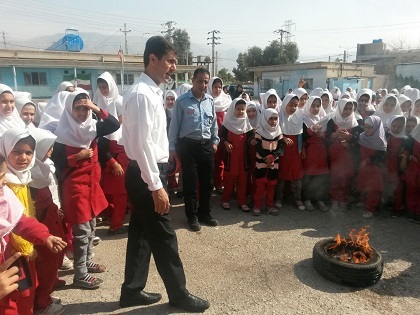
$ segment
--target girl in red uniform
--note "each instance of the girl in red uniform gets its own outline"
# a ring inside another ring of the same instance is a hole
[[[366,211],[362,216],[366,218],[371,218],[374,214],[381,201],[383,189],[383,169],[385,161],[387,147],[387,143],[385,137],[385,133],[381,119],[376,116],[368,116],[364,122],[364,131],[360,135],[358,141],[360,145],[360,160],[359,169],[357,177],[357,187],[359,191],[361,199],[364,205]]]
[[[96,289],[102,284],[102,280],[92,276],[88,273],[105,272],[105,267],[92,262],[93,240],[95,236],[96,216],[107,207],[108,203],[99,184],[101,171],[98,161],[98,153],[97,138],[110,134],[120,127],[117,119],[91,102],[87,92],[79,90],[71,93],[66,100],[65,109],[55,132],[57,139],[55,144],[52,158],[59,171],[59,181],[61,185],[62,199],[62,207],[64,212],[65,220],[72,226],[73,236],[74,267],[75,273],[73,285],[85,288]],[[102,121],[97,121],[92,118],[92,110]]]
[[[128,167],[128,158],[125,153],[124,148],[119,142],[122,136],[121,126],[117,131],[98,139],[99,158],[103,168],[101,186],[109,204],[108,208],[110,221],[110,227],[108,231],[108,235],[124,234],[128,231],[127,227],[123,226],[127,205],[127,193],[125,189],[125,173]],[[97,78],[98,89],[93,98],[93,102],[100,108],[106,111],[121,123],[123,97],[119,95],[118,88],[112,76],[109,72],[105,72]]]
[[[382,98],[381,102],[378,107],[374,114],[376,116],[380,117],[383,123],[384,128],[387,132],[390,128],[389,120],[391,116],[396,115],[403,115],[399,102],[396,96],[392,94],[388,94]]]
[[[358,148],[357,143],[360,132],[360,128],[354,113],[354,109],[357,104],[355,100],[351,99],[341,99],[338,103],[334,116],[328,121],[327,126],[326,141],[328,148],[328,152],[330,164],[330,197],[332,201],[332,209],[336,211],[339,209],[346,212],[348,208],[348,196],[350,189],[351,180],[355,174],[355,162]]]
[[[211,95],[213,98],[217,121],[218,128],[219,132],[219,137],[221,137],[220,133],[222,128],[222,124],[226,113],[232,101],[229,95],[224,93],[222,89],[223,87],[223,81],[218,77],[214,77],[210,79],[207,89],[207,94]],[[223,160],[224,152],[224,145],[220,142],[217,150],[214,156],[214,186],[218,194],[223,194],[224,172],[224,164]]]
[[[54,179],[53,175],[55,170],[51,168],[52,165],[46,162],[51,155],[53,146],[56,136],[50,132],[36,128],[30,131],[36,142],[36,149],[35,164],[31,171],[32,181],[30,184],[31,195],[34,202],[37,220],[45,225],[49,229],[50,233],[65,239],[62,220],[63,216],[62,210],[53,202],[53,198],[49,186]],[[42,313],[60,307],[57,305],[53,305],[53,301],[51,294],[54,290],[56,286],[58,278],[58,269],[62,265],[64,253],[58,255],[51,253],[48,249],[43,246],[35,246],[38,255],[35,261],[38,280],[38,284],[35,294],[35,304],[34,308]]]
[[[35,160],[33,157],[36,144],[34,139],[27,129],[10,129],[4,133],[0,140],[0,154],[7,157],[7,171],[5,168],[5,163],[0,163],[8,185],[23,206],[22,212],[25,217],[34,218],[35,214],[28,186],[31,179],[30,169],[34,166]],[[3,298],[0,302],[0,314],[32,314],[34,306],[35,290],[37,286],[37,279],[35,263],[35,259],[37,254],[32,243],[12,232],[9,239],[11,247],[5,257],[6,258],[16,252],[21,252],[23,257],[18,263],[23,273],[29,281],[27,283],[20,286],[20,291]],[[35,243],[42,245],[49,235],[48,230],[44,225],[35,227],[32,223],[28,223],[41,234]],[[59,251],[67,245],[59,238],[52,238],[61,248],[55,252]],[[61,305],[57,305],[53,308],[58,311],[64,310]],[[8,189],[4,186],[3,191]],[[32,240],[33,236],[28,239]]]
[[[302,159],[305,158],[305,149],[303,145],[302,132],[303,134],[303,108],[298,110],[299,99],[297,95],[293,94],[288,94],[285,97],[279,111],[279,125],[283,134],[283,142],[284,152],[279,159],[279,178],[277,186],[276,207],[281,209],[284,186],[286,181],[290,181],[295,202],[299,210],[305,210],[305,207],[302,201],[302,186],[303,168]]]
[[[264,196],[267,209],[267,213],[273,215],[277,215],[278,211],[274,205],[275,186],[276,186],[278,175],[278,158],[280,154],[280,143],[279,141],[282,137],[282,133],[278,123],[278,111],[272,108],[264,109],[261,114],[255,134],[256,146],[256,154],[255,177],[256,187],[254,195],[254,204],[253,215],[259,216],[264,203]]]
[[[315,96],[311,96],[304,107],[303,120],[304,120],[303,129],[303,142],[305,149],[306,156],[303,160],[303,167],[305,175],[303,179],[303,199],[306,210],[312,211],[315,209],[311,201],[316,201],[321,211],[327,211],[328,209],[324,202],[328,197],[328,157],[327,148],[325,142],[325,131],[319,123],[322,118],[327,116],[322,106],[322,101],[320,97]]]
[[[404,145],[404,150],[401,156],[401,168],[405,171],[404,178],[406,185],[406,205],[408,213],[407,219],[411,222],[414,222],[420,224],[420,124],[417,124],[412,131],[409,138]]]
[[[225,171],[224,179],[225,185],[222,197],[222,207],[227,210],[230,209],[230,203],[236,184],[237,190],[237,199],[239,208],[246,213],[250,210],[246,202],[246,197],[247,179],[250,166],[248,155],[248,147],[253,136],[253,129],[246,115],[246,101],[242,99],[238,98],[233,100],[225,116],[221,130],[221,142],[225,147],[225,155],[224,159]]]
[[[390,130],[386,133],[387,145],[385,178],[385,200],[391,203],[392,207],[392,217],[397,218],[402,215],[403,205],[403,182],[400,169],[400,155],[403,148],[404,142],[407,137],[405,133],[406,118],[401,115],[395,115],[390,118]]]

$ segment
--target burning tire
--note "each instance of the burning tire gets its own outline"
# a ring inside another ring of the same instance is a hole
[[[322,240],[316,243],[313,249],[313,264],[317,272],[329,280],[337,283],[354,287],[366,287],[375,284],[381,278],[383,270],[383,262],[381,254],[376,250],[374,248],[370,247],[373,251],[372,257],[369,261],[362,263],[352,263],[340,261],[327,252],[336,242],[336,240],[331,238],[331,239]]]

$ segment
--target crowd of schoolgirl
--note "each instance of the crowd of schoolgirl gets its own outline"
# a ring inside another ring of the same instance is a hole
[[[277,215],[282,207],[284,196],[293,196],[292,201],[299,210],[348,211],[350,202],[364,209],[363,217],[370,218],[381,208],[390,208],[392,217],[397,218],[404,214],[412,222],[420,223],[419,166],[420,122],[420,91],[407,85],[400,91],[394,89],[388,93],[387,89],[379,89],[376,93],[369,89],[363,89],[355,93],[350,87],[343,93],[336,87],[331,93],[327,89],[317,88],[310,93],[301,87],[291,91],[281,100],[274,88],[260,95],[259,102],[251,101],[247,94],[243,93],[233,100],[220,87],[224,86],[220,78],[214,77],[209,81],[208,94],[213,95],[221,142],[215,157],[214,185],[221,198],[221,207],[229,211],[235,192],[238,206],[242,211],[258,216],[265,210],[267,214]]]
[[[223,90],[223,81],[215,76],[210,80],[207,93],[213,97],[221,142],[214,158],[214,185],[221,198],[222,208],[229,211],[234,194],[241,210],[259,216],[265,209],[267,214],[277,215],[286,196],[293,195],[293,201],[299,210],[321,210],[348,211],[349,195],[357,196],[360,206],[365,208],[365,217],[371,217],[381,204],[381,197],[392,203],[393,215],[398,218],[406,210],[411,221],[420,223],[420,163],[420,91],[406,86],[400,93],[394,90],[389,93],[384,89],[376,94],[365,88],[356,95],[351,90],[341,93],[336,88],[332,93],[319,87],[309,94],[302,88],[295,89],[281,100],[274,89],[260,95],[260,102],[253,102],[245,92],[232,100]],[[40,109],[25,93],[15,92],[8,86],[0,84],[0,144],[1,264],[12,256],[20,273],[19,287],[0,295],[0,309],[2,314],[61,314],[65,311],[60,299],[50,296],[55,289],[64,284],[57,272],[60,267],[72,265],[67,256],[74,259],[74,286],[90,289],[97,289],[104,281],[92,274],[104,272],[106,267],[94,261],[93,247],[95,239],[96,218],[101,215],[109,220],[109,235],[127,233],[127,227],[123,223],[128,205],[124,182],[124,178],[129,162],[121,141],[122,97],[111,74],[106,71],[97,78],[98,89],[91,101],[88,91],[75,87],[69,82],[63,82],[40,115]],[[167,175],[169,192],[182,193],[182,167],[178,161],[172,161]],[[175,91],[166,91],[164,102],[168,127],[177,98],[192,87],[185,83]]]

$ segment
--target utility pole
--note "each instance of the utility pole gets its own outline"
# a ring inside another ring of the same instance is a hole
[[[171,36],[172,32],[176,29],[173,26],[177,24],[175,21],[168,21],[165,23],[161,24],[161,26],[165,28],[165,27],[168,28],[160,33],[165,34],[164,37],[169,38],[171,43],[173,44]]]
[[[218,72],[218,53],[216,50],[215,65],[215,71],[214,76],[217,76]]]
[[[283,38],[284,34],[289,34],[291,33],[287,31],[282,29],[278,29],[273,32],[274,33],[281,35],[280,36],[280,44],[282,47],[283,43]]]
[[[126,27],[126,23],[124,23],[124,30],[119,29],[121,30],[120,31],[124,33],[125,39],[125,49],[124,53],[128,55],[128,48],[127,37],[127,33],[131,32],[131,30],[127,30]]]
[[[346,63],[347,59],[347,52],[348,51],[344,50],[343,58],[343,62]]]
[[[3,42],[5,50],[7,47],[6,48],[6,43],[5,32],[4,31],[2,32],[3,38]]]
[[[220,44],[221,43],[216,41],[220,39],[220,37],[216,37],[216,34],[218,34],[221,32],[217,30],[214,30],[207,33],[210,34],[208,35],[212,34],[211,37],[208,37],[207,40],[211,40],[211,43],[207,43],[207,45],[212,45],[212,76],[215,76],[215,46]]]
[[[296,30],[296,24],[291,20],[286,20],[284,24],[282,25],[282,29],[283,29],[287,32],[285,36],[285,42],[288,43],[292,40],[291,39],[294,35],[291,34],[292,29],[292,25],[293,27],[294,25]]]

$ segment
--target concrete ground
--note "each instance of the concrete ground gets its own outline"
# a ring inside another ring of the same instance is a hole
[[[213,196],[214,209],[212,213],[220,222],[220,226],[215,228],[204,226],[200,232],[188,231],[182,201],[175,198],[170,202],[174,205],[171,212],[179,243],[179,251],[185,268],[188,289],[194,294],[209,300],[212,306],[205,314],[368,314],[420,314],[420,226],[409,222],[402,218],[394,219],[384,212],[370,219],[363,218],[361,210],[353,207],[347,212],[300,211],[287,204],[276,218],[266,214],[255,217],[236,208],[235,200],[231,201],[232,209],[227,211],[220,208],[220,196]],[[72,271],[60,272],[69,284],[53,295],[62,298],[67,314],[184,314],[181,310],[170,306],[163,284],[152,261],[146,291],[163,293],[163,301],[151,306],[120,309],[118,305],[119,293],[124,271],[126,236],[106,237],[107,227],[99,227],[97,233],[104,240],[95,248],[96,260],[107,266],[107,271],[99,276],[105,281],[100,289],[91,291],[72,288]],[[312,265],[312,248],[319,239],[333,237],[338,233],[347,235],[351,228],[359,229],[365,225],[369,226],[371,245],[381,252],[385,263],[382,279],[371,288],[357,289],[335,284],[318,275]]]

